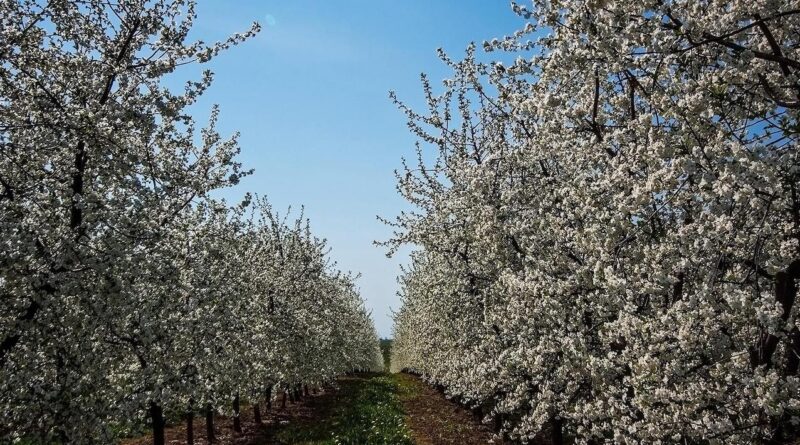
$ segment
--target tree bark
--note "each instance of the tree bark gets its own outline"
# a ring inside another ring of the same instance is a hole
[[[162,408],[154,402],[151,402],[150,407],[150,413],[153,435],[153,445],[165,445],[165,430],[164,432],[165,424]]]
[[[214,424],[214,412],[212,407],[210,403],[206,405],[206,435],[208,443],[215,443]]]
[[[563,420],[559,418],[554,416],[551,420],[551,445],[564,445],[563,430]]]
[[[233,418],[233,427],[234,431],[238,433],[242,433],[241,423],[240,418],[240,403],[239,394],[237,393],[234,398],[233,405],[233,409],[234,413]]]
[[[492,423],[493,429],[495,432],[499,432],[502,428],[502,418],[501,414],[497,413],[494,413],[492,417]]]
[[[788,349],[787,367],[786,374],[790,376],[798,375],[798,369],[800,366],[800,330],[796,326],[789,334],[790,347]]]
[[[186,415],[186,432],[187,436],[186,437],[187,445],[194,445],[194,434],[193,421],[194,417],[193,406],[193,400],[190,399]]]
[[[261,415],[260,406],[260,404],[256,401],[253,406],[254,419],[255,423],[259,425],[263,423]]]
[[[272,385],[269,385],[266,391],[266,409],[271,411],[272,407]]]

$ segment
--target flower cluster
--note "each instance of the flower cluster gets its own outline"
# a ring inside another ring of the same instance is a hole
[[[0,419],[0,443],[23,439],[46,443],[106,443],[147,414],[193,410],[225,410],[241,398],[255,402],[288,389],[323,383],[346,371],[382,368],[377,334],[350,275],[339,272],[329,258],[325,242],[314,237],[303,217],[292,223],[277,215],[262,198],[233,207],[210,196],[214,190],[237,183],[248,172],[235,159],[240,149],[235,136],[227,139],[216,130],[219,112],[214,108],[208,125],[199,132],[187,110],[211,83],[210,71],[178,93],[165,88],[162,80],[184,64],[202,63],[255,34],[258,25],[221,43],[186,42],[195,16],[193,1],[171,0],[109,2],[98,0],[45,2],[0,0]]]
[[[710,443],[749,444],[789,436],[800,420],[800,321],[796,299],[800,265],[800,162],[798,152],[800,97],[800,3],[793,1],[638,1],[537,0],[513,7],[526,25],[511,35],[485,43],[488,53],[502,52],[497,62],[485,62],[472,45],[461,62],[441,54],[454,73],[440,94],[423,78],[429,110],[422,114],[399,102],[420,142],[418,165],[406,165],[398,174],[399,192],[418,209],[389,222],[397,228],[389,247],[407,243],[420,247],[401,279],[403,306],[396,315],[392,367],[418,372],[462,402],[480,409],[509,435],[524,442],[548,433],[556,444],[571,436],[579,443]]]

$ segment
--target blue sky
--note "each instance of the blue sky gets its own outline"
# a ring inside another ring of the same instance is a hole
[[[264,30],[254,39],[240,45],[200,68],[213,70],[216,82],[194,110],[199,123],[205,122],[211,103],[221,105],[220,129],[226,134],[241,131],[242,163],[256,172],[235,188],[223,192],[224,197],[237,200],[247,191],[268,196],[276,209],[304,206],[316,235],[327,239],[339,268],[363,274],[357,282],[382,336],[391,335],[391,310],[399,307],[396,278],[400,263],[407,261],[407,250],[389,260],[384,249],[373,245],[374,240],[387,240],[392,230],[376,220],[376,215],[392,217],[408,206],[395,190],[394,169],[401,167],[401,157],[413,157],[414,137],[406,130],[405,119],[388,98],[388,90],[395,90],[403,101],[423,108],[419,74],[425,72],[436,82],[450,75],[435,54],[439,46],[457,58],[471,41],[478,42],[511,33],[523,25],[505,0],[334,0],[199,0],[194,37],[210,42],[247,29],[254,20],[262,24]],[[178,73],[183,80],[192,72]]]

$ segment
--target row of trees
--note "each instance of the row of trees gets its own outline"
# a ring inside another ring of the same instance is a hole
[[[396,315],[392,367],[420,373],[454,397],[494,418],[505,433],[524,442],[547,433],[554,443],[616,443],[747,444],[780,441],[796,433],[800,418],[800,319],[796,302],[800,263],[800,161],[798,157],[800,94],[800,3],[794,1],[734,1],[658,0],[636,1],[536,0],[513,8],[527,22],[522,30],[484,44],[485,50],[508,52],[492,62],[482,62],[473,46],[461,62],[441,57],[455,72],[440,95],[423,79],[429,110],[419,113],[398,102],[423,145],[436,148],[435,161],[421,148],[418,163],[398,172],[399,192],[419,210],[398,216],[391,248],[407,242],[420,247],[401,279],[403,306]]]
[[[323,383],[348,370],[382,368],[377,335],[350,276],[336,270],[324,241],[313,236],[303,216],[291,223],[276,214],[263,198],[233,206],[209,197],[213,191],[237,183],[247,172],[234,159],[240,150],[235,137],[224,139],[216,129],[218,111],[214,108],[208,125],[199,132],[187,110],[212,82],[210,71],[177,93],[165,87],[162,80],[184,64],[207,61],[258,32],[258,26],[215,45],[186,41],[196,14],[191,0],[0,1],[0,419],[0,442],[32,439],[47,443],[107,443],[149,415],[156,443],[163,441],[164,413],[204,410],[213,421],[213,412],[237,410],[240,400],[260,401],[284,390]]]

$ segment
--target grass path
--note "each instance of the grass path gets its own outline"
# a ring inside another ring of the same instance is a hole
[[[298,422],[279,429],[275,435],[276,443],[311,445],[333,445],[380,444],[413,445],[410,433],[404,422],[404,416],[398,395],[398,385],[393,377],[385,374],[369,374],[343,378],[339,380],[340,389],[331,395],[318,412],[318,417],[307,422]]]

